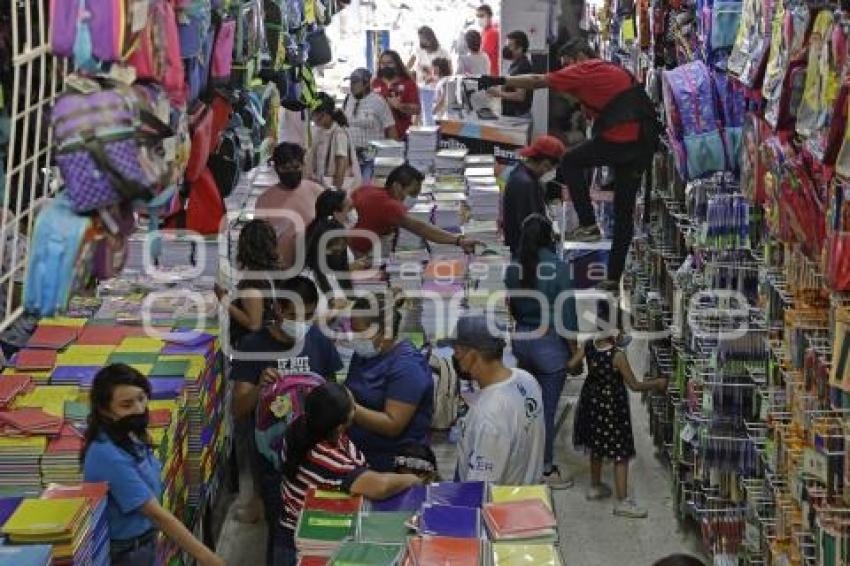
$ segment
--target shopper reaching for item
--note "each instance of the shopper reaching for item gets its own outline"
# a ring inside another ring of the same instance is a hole
[[[660,131],[655,108],[639,82],[625,69],[613,63],[599,59],[591,48],[582,40],[571,40],[561,50],[562,61],[567,65],[556,72],[506,77],[487,76],[478,79],[479,90],[502,86],[533,90],[545,88],[575,96],[594,120],[592,138],[569,150],[561,161],[560,169],[561,177],[567,185],[581,226],[567,238],[574,241],[592,241],[601,238],[590,196],[585,169],[600,166],[608,166],[614,169],[614,234],[606,281],[598,285],[602,290],[617,291],[633,234],[635,205],[643,174],[648,168],[658,143]]]

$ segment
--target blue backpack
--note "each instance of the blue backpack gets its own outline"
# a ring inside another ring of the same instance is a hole
[[[25,282],[24,305],[27,312],[37,313],[41,316],[50,316],[65,309],[74,290],[81,288],[91,274],[92,260],[94,249],[93,243],[94,228],[90,217],[75,214],[70,201],[64,193],[60,193],[48,203],[36,218]]]

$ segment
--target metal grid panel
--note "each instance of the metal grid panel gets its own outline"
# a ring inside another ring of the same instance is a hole
[[[12,44],[13,52],[11,93],[6,93],[10,128],[8,154],[6,160],[6,180],[2,195],[2,205],[6,209],[0,220],[0,330],[5,329],[23,311],[15,286],[24,279],[27,262],[28,234],[32,233],[35,201],[52,191],[44,171],[49,165],[52,142],[48,111],[61,87],[67,64],[50,54],[48,20],[49,0],[14,0],[7,2],[0,0],[3,10],[11,10]]]

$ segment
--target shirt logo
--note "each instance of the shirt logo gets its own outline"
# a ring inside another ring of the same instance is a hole
[[[470,471],[487,472],[493,471],[494,467],[493,463],[482,457],[473,453],[470,457],[469,462],[469,467]]]
[[[278,371],[283,375],[289,375],[310,373],[310,368],[309,357],[305,356],[300,356],[298,357],[278,359]]]

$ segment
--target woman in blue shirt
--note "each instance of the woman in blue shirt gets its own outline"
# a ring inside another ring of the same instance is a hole
[[[113,364],[100,370],[94,380],[90,394],[90,411],[82,455],[84,482],[107,482],[109,489],[107,507],[111,544],[111,565],[116,566],[148,566],[156,563],[156,534],[161,531],[204,566],[222,566],[226,563],[195,538],[179,519],[161,506],[161,464],[153,454],[147,429],[149,415],[147,406],[151,391],[149,381],[136,370],[123,364]]]
[[[381,472],[393,472],[395,459],[408,444],[428,444],[433,410],[433,378],[426,358],[410,341],[398,339],[401,314],[391,298],[377,308],[368,298],[362,297],[354,301],[351,323],[356,338],[352,343],[354,353],[345,385],[352,393],[356,402],[354,424],[349,432],[350,438],[364,454],[371,469]]]
[[[562,477],[554,459],[555,419],[558,403],[564,386],[572,348],[566,337],[570,334],[574,338],[578,328],[573,290],[573,279],[569,265],[557,257],[552,223],[542,214],[537,213],[527,216],[522,225],[518,254],[506,271],[505,282],[508,293],[510,312],[516,323],[516,333],[512,341],[512,349],[519,367],[534,375],[540,384],[543,396],[546,435],[544,455],[544,479],[552,488],[567,488],[572,486],[572,479]]]

